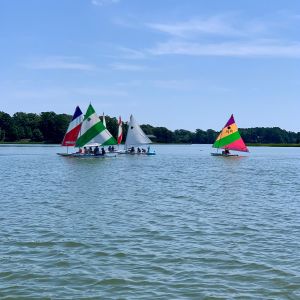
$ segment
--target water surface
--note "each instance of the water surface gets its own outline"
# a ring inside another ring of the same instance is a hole
[[[300,299],[300,148],[250,148],[251,153],[248,157],[230,158],[210,157],[210,145],[162,145],[155,147],[158,155],[152,157],[140,156],[121,156],[109,159],[75,159],[56,156],[56,152],[62,151],[59,147],[35,146],[0,146],[1,185],[0,204],[0,299]]]

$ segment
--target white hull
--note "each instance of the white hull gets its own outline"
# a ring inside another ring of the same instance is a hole
[[[79,158],[107,158],[116,157],[116,154],[112,153],[110,153],[103,155],[86,154],[74,153],[69,154],[67,153],[56,153],[59,155],[64,157]]]
[[[237,154],[229,154],[215,153],[211,153],[212,156],[227,157],[236,157],[240,155]]]

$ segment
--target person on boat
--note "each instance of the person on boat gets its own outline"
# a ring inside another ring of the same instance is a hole
[[[142,153],[146,153],[146,149],[142,148]]]
[[[100,151],[98,146],[97,145],[94,149],[94,155],[96,155],[96,156],[100,154]]]
[[[138,146],[137,151],[140,155],[141,151],[141,150]]]
[[[223,152],[222,150],[222,154],[225,155],[229,155],[230,153],[231,152],[227,149],[226,148]]]
[[[88,147],[84,147],[84,154],[88,154],[89,152],[87,148]]]
[[[105,155],[106,153],[106,152],[103,146],[101,149],[101,155]]]
[[[150,153],[150,146],[148,146],[147,149],[147,153]]]
[[[88,153],[91,154],[93,154],[93,150],[91,146],[90,145]]]
[[[108,147],[108,148],[109,153],[110,152],[112,151],[111,146]]]
[[[134,153],[135,151],[134,147],[132,146],[130,149],[130,153]]]
[[[112,146],[111,149],[112,152],[116,151],[115,150],[114,146]]]

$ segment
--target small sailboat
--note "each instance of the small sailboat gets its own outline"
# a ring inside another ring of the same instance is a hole
[[[67,146],[67,153],[58,153],[59,155],[64,156],[69,156],[72,155],[68,153],[68,147],[70,146],[74,147],[76,143],[76,141],[80,131],[83,119],[83,114],[79,106],[77,106],[70,122],[68,128],[61,144],[63,146]]]
[[[105,151],[93,153],[86,151],[82,151],[82,148],[87,149],[87,147],[96,147],[110,145],[116,145],[116,140],[105,127],[99,118],[94,109],[92,105],[90,104],[82,121],[81,122],[80,128],[75,141],[72,145],[79,148],[78,152],[66,155],[64,156],[69,156],[82,158],[86,158],[92,157],[96,158],[101,157],[112,156],[104,153]]]
[[[152,142],[149,138],[143,131],[132,115],[131,114],[130,119],[128,126],[128,129],[125,144],[125,152],[123,153],[132,154],[137,154],[156,155],[155,151],[151,151],[150,146]],[[148,145],[147,150],[138,148],[143,145]],[[138,147],[136,152],[134,147]]]
[[[122,123],[121,116],[119,116],[118,125],[118,131],[117,144],[120,145],[122,141],[123,137],[123,132]]]
[[[235,156],[239,156],[236,154],[232,154],[231,155],[230,150],[243,152],[249,152],[249,151],[242,138],[238,130],[238,128],[235,122],[234,117],[232,114],[230,118],[218,136],[214,144],[213,143],[213,148],[221,149],[225,149],[220,153],[216,152],[217,153],[211,153],[212,156],[222,156],[226,157]]]

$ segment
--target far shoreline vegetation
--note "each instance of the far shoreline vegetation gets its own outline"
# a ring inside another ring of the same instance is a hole
[[[57,114],[54,112],[43,112],[39,114],[33,113],[16,112],[12,117],[7,113],[0,111],[0,144],[60,144],[64,136],[72,116],[67,114]],[[193,132],[183,129],[179,129],[172,131],[164,127],[157,127],[148,124],[140,126],[144,132],[152,139],[154,143],[169,144],[213,144],[219,132],[212,129],[205,130],[197,129]],[[289,147],[300,147],[300,132],[287,131],[278,127],[257,127],[253,128],[240,128],[241,135],[245,142],[249,146]],[[105,116],[107,128],[115,138],[117,135],[117,119]],[[127,124],[123,124],[123,136],[126,137],[127,128]]]

